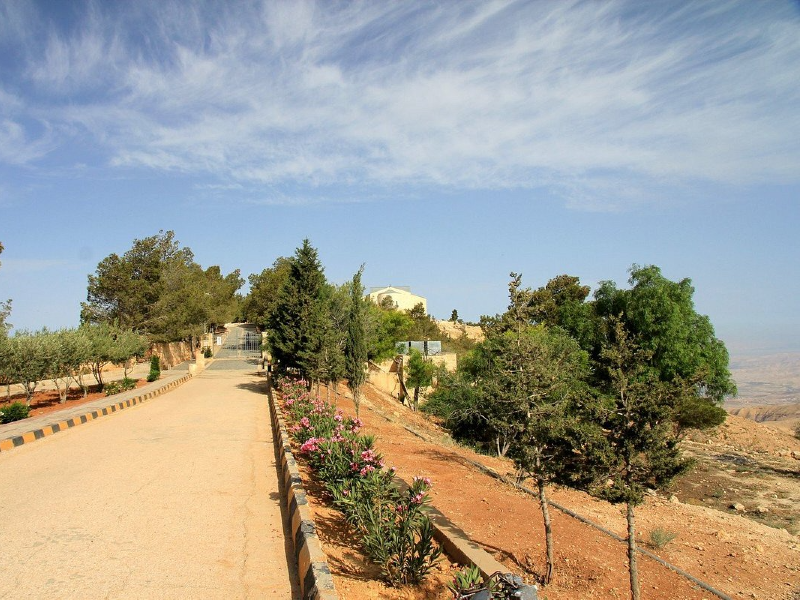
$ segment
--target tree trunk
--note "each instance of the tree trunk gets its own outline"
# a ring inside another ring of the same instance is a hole
[[[634,507],[632,503],[627,503],[627,510],[628,540],[628,549],[629,567],[631,594],[632,600],[640,600],[640,594],[638,576],[636,551],[635,530],[635,522]]]
[[[360,408],[360,390],[357,388],[353,390],[353,400],[356,416],[356,418],[359,418]]]
[[[412,408],[415,412],[417,409],[419,398],[419,387],[414,387],[414,391],[413,405]]]
[[[546,545],[546,571],[543,580],[543,584],[549,584],[551,580],[554,566],[554,551],[552,535],[552,530],[548,502],[545,490],[545,481],[541,477],[537,477],[537,481],[539,493],[539,498],[543,519],[545,529]]]

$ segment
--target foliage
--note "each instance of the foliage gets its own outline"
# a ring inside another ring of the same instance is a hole
[[[374,437],[360,434],[361,422],[357,419],[346,418],[329,403],[311,396],[305,383],[284,380],[279,385],[285,408],[293,425],[289,430],[317,475],[325,484],[337,507],[360,535],[361,544],[369,558],[380,566],[383,578],[391,585],[417,583],[424,578],[442,551],[433,543],[433,529],[427,516],[422,512],[431,481],[416,477],[409,489],[402,493],[393,482],[394,469],[385,469],[383,459],[374,448]]]
[[[413,410],[416,410],[419,404],[419,397],[420,389],[429,387],[432,383],[435,368],[432,362],[424,358],[419,351],[415,349],[411,349],[407,369],[407,373],[406,386],[414,389],[414,393],[412,403]]]
[[[660,528],[656,528],[650,532],[650,543],[653,548],[662,549],[677,537],[676,533]]]
[[[91,345],[88,339],[78,329],[62,329],[55,332],[46,332],[45,337],[45,344],[50,361],[50,369],[49,376],[53,381],[59,393],[61,404],[66,402],[71,381],[81,382],[81,371],[85,363],[89,360]],[[81,383],[85,395],[87,391]]]
[[[696,313],[693,302],[694,289],[689,278],[674,283],[665,278],[657,266],[631,267],[629,283],[632,287],[628,290],[619,290],[610,282],[603,282],[595,294],[596,313],[603,320],[619,316],[627,330],[636,338],[642,349],[650,354],[650,363],[661,381],[682,380],[694,386],[697,402],[720,404],[725,396],[737,393],[728,368],[728,353],[722,341],[716,338],[709,317]]]
[[[458,311],[455,309],[453,309],[449,320],[454,323],[457,323],[459,320]]]
[[[273,359],[278,362],[278,368],[285,373],[289,369],[296,369],[306,378],[319,374],[320,356],[323,346],[327,315],[323,296],[326,282],[317,253],[306,238],[290,260],[290,272],[279,293],[277,304],[269,322],[269,345]]]
[[[26,395],[26,405],[30,406],[31,400],[40,381],[46,380],[52,371],[52,346],[49,342],[50,331],[44,329],[37,332],[31,332],[26,330],[18,331],[12,336],[4,340],[3,360],[0,364],[0,371],[6,381],[20,383],[22,384]]]
[[[213,354],[211,348],[209,347],[205,347],[203,353],[204,358],[212,358]]]
[[[446,585],[453,594],[454,598],[460,598],[464,592],[470,591],[478,588],[485,582],[479,568],[473,564],[462,568],[460,571],[457,571],[452,582]]]
[[[412,321],[411,327],[408,333],[408,339],[421,341],[428,340],[436,340],[440,338],[441,334],[435,320],[428,314],[426,314],[422,303],[419,303],[407,312]],[[404,340],[395,340],[399,342]]]
[[[266,329],[278,302],[279,293],[289,275],[291,268],[291,258],[279,257],[273,263],[272,267],[265,269],[259,274],[251,274],[248,278],[250,290],[243,302],[242,310],[247,321],[256,324],[263,329]]]
[[[106,396],[114,395],[129,390],[135,389],[137,380],[125,377],[121,380],[107,383],[104,387],[104,391]]]
[[[0,301],[0,338],[5,337],[7,334],[10,325],[6,321],[11,311],[11,299],[4,301]],[[2,254],[4,248],[2,242],[0,242],[0,254]]]
[[[347,334],[344,352],[345,362],[345,373],[348,383],[348,388],[352,391],[356,415],[359,416],[360,408],[360,389],[366,379],[367,347],[366,340],[366,301],[363,296],[364,289],[361,280],[363,265],[354,276],[350,288],[350,308],[347,323]]]
[[[29,415],[30,409],[28,404],[18,401],[6,405],[0,408],[0,423],[4,424],[9,423],[27,418]]]
[[[676,477],[688,469],[690,463],[683,459],[678,445],[680,440],[675,423],[681,403],[692,392],[679,380],[663,381],[653,365],[651,351],[640,348],[620,319],[610,318],[607,324],[606,339],[601,355],[601,367],[605,373],[606,384],[604,389],[607,405],[602,424],[605,435],[605,448],[596,448],[590,459],[600,466],[604,474],[603,483],[589,488],[592,493],[613,503],[625,503],[627,507],[629,576],[633,600],[639,600],[639,591],[635,531],[635,506],[642,502],[646,488],[663,489]]]
[[[410,334],[413,322],[407,313],[389,309],[384,309],[371,302],[366,302],[365,329],[368,360],[379,362],[392,358],[396,355],[396,342],[410,339]]]
[[[157,235],[134,241],[132,248],[122,255],[111,254],[98,264],[95,274],[89,276],[87,302],[82,304],[81,319],[84,324],[114,324],[124,330],[131,329],[145,332],[155,341],[173,341],[200,334],[211,324],[224,322],[234,316],[238,308],[238,297],[236,293],[243,283],[238,270],[224,277],[216,266],[204,270],[196,263],[190,249],[180,247],[172,231],[160,231]]]
[[[152,382],[157,381],[160,377],[160,359],[158,355],[152,354],[150,361],[150,370],[147,379],[148,382]]]

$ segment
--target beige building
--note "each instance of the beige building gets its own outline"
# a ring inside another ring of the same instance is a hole
[[[371,301],[379,305],[387,298],[394,303],[395,309],[403,311],[414,309],[412,308],[421,302],[427,315],[427,303],[426,298],[413,294],[410,287],[404,286],[388,286],[386,287],[377,287],[371,288],[368,296]]]

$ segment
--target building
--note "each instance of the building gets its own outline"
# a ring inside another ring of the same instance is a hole
[[[405,311],[413,309],[417,304],[422,303],[426,315],[427,313],[427,301],[424,297],[413,294],[410,287],[404,286],[389,286],[385,287],[371,287],[368,296],[371,301],[379,305],[388,298],[394,305],[397,310]]]

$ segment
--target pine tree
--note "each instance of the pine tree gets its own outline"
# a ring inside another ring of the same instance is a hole
[[[366,341],[365,322],[366,309],[364,295],[364,290],[361,280],[363,265],[354,276],[350,288],[350,307],[347,325],[347,334],[345,348],[345,370],[348,386],[352,393],[356,413],[358,417],[360,406],[360,389],[366,379],[367,347]]]
[[[606,397],[607,405],[603,422],[606,445],[591,458],[603,465],[603,483],[592,490],[595,495],[614,503],[626,503],[627,509],[629,573],[632,598],[636,600],[640,597],[636,557],[635,522],[635,507],[643,501],[646,488],[661,489],[688,468],[689,464],[682,456],[679,447],[679,408],[687,396],[695,392],[678,380],[667,382],[660,379],[657,369],[653,368],[651,352],[640,348],[619,319],[613,318],[608,321],[607,339],[601,354],[601,366],[606,372]]]
[[[279,294],[279,298],[270,322],[269,342],[273,358],[278,364],[279,369],[283,371],[294,367],[303,376],[311,381],[320,374],[319,363],[323,342],[326,318],[323,297],[325,279],[316,249],[311,246],[309,240],[305,239],[292,258],[290,272]]]

